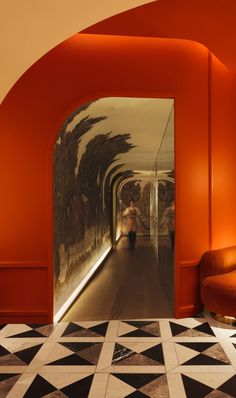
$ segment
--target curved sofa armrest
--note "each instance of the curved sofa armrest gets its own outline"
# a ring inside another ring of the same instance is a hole
[[[200,279],[201,281],[205,278],[209,276],[214,275],[226,273],[236,269],[236,246],[233,246],[225,248],[216,250],[212,250],[205,252],[201,258],[200,263]]]

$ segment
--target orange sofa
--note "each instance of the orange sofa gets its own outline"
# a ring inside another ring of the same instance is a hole
[[[236,317],[236,246],[229,247],[217,250],[212,250],[205,253],[200,260],[200,273],[201,295],[202,302],[207,310],[225,316]]]

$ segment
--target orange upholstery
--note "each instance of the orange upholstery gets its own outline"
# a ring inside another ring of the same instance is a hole
[[[227,248],[209,251],[204,254],[201,259],[200,264],[201,295],[202,300],[204,305],[208,310],[218,314],[232,316],[236,317],[236,246],[232,246]]]

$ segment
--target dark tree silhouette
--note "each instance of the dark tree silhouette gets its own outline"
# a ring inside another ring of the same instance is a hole
[[[61,130],[55,147],[54,166],[54,213],[55,281],[57,286],[60,270],[60,246],[64,244],[64,249],[68,254],[68,260],[70,256],[70,248],[75,246],[78,243],[84,242],[86,232],[93,226],[96,230],[96,234],[93,246],[83,250],[83,254],[78,253],[79,260],[75,263],[69,266],[66,273],[66,280],[81,268],[84,261],[91,255],[91,251],[101,246],[104,234],[109,235],[110,231],[111,194],[110,190],[112,177],[120,168],[124,164],[115,164],[119,158],[119,154],[125,153],[134,147],[128,140],[130,139],[130,134],[115,134],[111,132],[97,135],[90,140],[84,149],[82,147],[82,138],[93,126],[106,118],[105,116],[97,117],[86,116],[74,127],[72,131],[66,131],[70,122],[81,112],[88,108],[90,104],[86,104],[67,119]],[[78,165],[78,152],[83,150],[83,152]]]

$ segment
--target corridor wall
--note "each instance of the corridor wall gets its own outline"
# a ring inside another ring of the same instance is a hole
[[[3,103],[0,112],[1,143],[0,152],[1,187],[3,193],[0,198],[1,219],[0,234],[0,322],[52,322],[53,315],[53,150],[59,128],[68,115],[82,104],[90,100],[107,96],[152,97],[175,98],[175,155],[176,187],[176,241],[175,264],[175,317],[192,315],[199,308],[198,283],[198,262],[202,253],[209,248],[209,126],[208,122],[209,108],[209,67],[208,50],[198,43],[182,40],[120,37],[78,34],[67,40],[43,57],[23,75],[10,92]],[[214,150],[216,155],[220,149],[217,143],[218,138],[216,133]],[[217,107],[212,110],[211,120],[217,110]],[[215,190],[214,199],[221,193]]]

